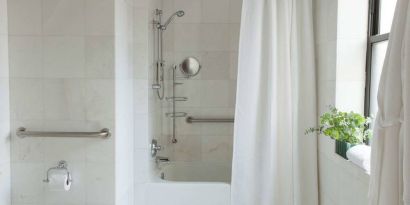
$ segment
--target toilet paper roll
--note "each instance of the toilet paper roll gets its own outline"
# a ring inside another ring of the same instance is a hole
[[[49,174],[49,176],[48,189],[51,191],[69,191],[71,187],[71,175],[65,170],[51,170]]]

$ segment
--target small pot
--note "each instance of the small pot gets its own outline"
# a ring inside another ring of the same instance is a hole
[[[349,143],[336,140],[335,147],[335,152],[342,157],[346,159],[347,159],[346,152],[352,147],[356,145],[357,144],[351,144]]]

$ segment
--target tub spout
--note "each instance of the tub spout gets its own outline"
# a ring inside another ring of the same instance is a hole
[[[156,164],[158,164],[164,162],[169,162],[170,161],[168,157],[157,156],[155,159]]]

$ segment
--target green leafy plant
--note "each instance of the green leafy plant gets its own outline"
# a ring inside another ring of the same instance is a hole
[[[367,118],[360,114],[352,112],[343,112],[332,106],[330,106],[330,111],[323,114],[320,118],[320,124],[318,128],[309,128],[306,130],[306,134],[317,132],[317,133],[322,134],[336,140],[352,144],[359,144],[363,143],[368,140],[372,137],[372,133],[369,127],[370,121],[371,123],[371,118]]]

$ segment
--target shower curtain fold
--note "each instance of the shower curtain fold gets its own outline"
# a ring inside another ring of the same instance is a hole
[[[318,205],[318,197],[317,142],[316,136],[307,136],[303,134],[305,129],[316,125],[317,118],[316,105],[316,89],[312,5],[311,0],[244,0],[242,13],[239,56],[239,60],[235,123],[231,205]]]
[[[378,104],[379,110],[375,121],[374,132],[374,136],[372,142],[372,153],[370,187],[369,193],[370,199],[370,205],[410,205],[410,80],[410,5],[409,0],[398,0],[394,18],[389,38],[389,42],[378,91]]]

